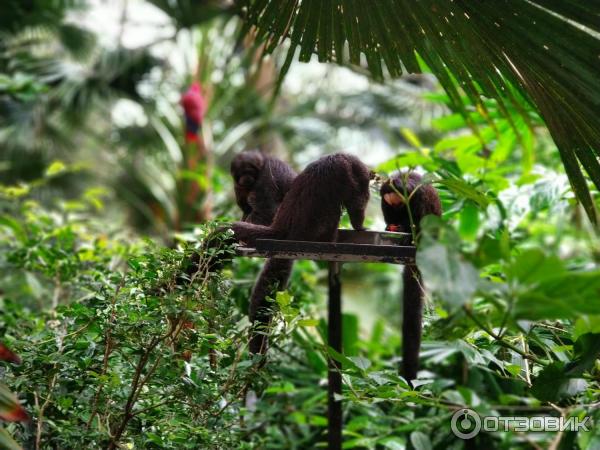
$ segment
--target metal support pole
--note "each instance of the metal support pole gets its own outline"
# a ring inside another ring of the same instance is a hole
[[[341,395],[342,391],[342,387],[341,368],[339,363],[331,358],[329,358],[328,363],[328,446],[329,450],[341,450],[342,446],[342,428],[343,424],[342,409],[342,401],[335,399],[335,394]],[[341,263],[337,262],[329,262],[329,294],[328,317],[328,345],[337,352],[342,353],[342,327],[341,304],[341,288],[340,275]]]

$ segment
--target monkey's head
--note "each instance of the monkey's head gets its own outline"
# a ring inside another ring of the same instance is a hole
[[[254,150],[252,151],[245,151],[235,156],[231,163],[230,172],[236,185],[243,188],[248,189],[252,188],[256,182],[264,166],[265,158],[259,151]]]
[[[406,207],[407,201],[411,201],[413,193],[421,183],[422,177],[414,172],[399,172],[394,175],[383,183],[380,189],[382,211],[389,231],[406,231],[406,223],[408,223],[408,213]]]
[[[396,174],[382,184],[380,191],[382,201],[382,205],[386,205],[393,208],[406,204],[406,200],[421,183],[421,176],[414,172],[401,172]]]

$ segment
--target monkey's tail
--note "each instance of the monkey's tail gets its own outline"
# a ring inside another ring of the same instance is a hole
[[[249,318],[253,325],[250,335],[249,346],[250,352],[254,354],[265,354],[268,348],[268,329],[273,313],[271,304],[267,301],[267,297],[274,297],[277,291],[286,289],[293,266],[293,260],[283,259],[268,259],[263,268],[252,291],[249,308]]]
[[[234,232],[234,236],[238,241],[243,242],[248,245],[255,245],[256,239],[270,239],[278,237],[278,232],[270,227],[262,225],[258,225],[245,222],[234,222],[231,228]]]
[[[405,265],[403,273],[403,312],[402,335],[403,356],[402,363],[402,376],[408,381],[416,379],[419,366],[419,356],[421,343],[422,327],[422,315],[424,294],[421,273],[416,265]]]

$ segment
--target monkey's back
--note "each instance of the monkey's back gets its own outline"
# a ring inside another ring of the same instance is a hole
[[[348,197],[353,195],[350,191],[356,189],[352,179],[356,171],[354,165],[359,165],[359,172],[363,167],[368,177],[368,169],[355,157],[343,154],[334,154],[323,157],[307,166],[304,171],[297,176],[275,215],[272,227],[282,239],[321,241],[331,241],[335,239],[344,201]],[[368,185],[366,195],[368,196]]]
[[[270,225],[273,221],[277,210],[283,200],[290,189],[297,174],[288,164],[274,157],[264,156],[264,164],[259,176],[254,186],[247,196],[248,202],[252,209],[246,220],[247,222],[262,225]]]
[[[263,185],[265,189],[272,189],[278,204],[282,202],[285,196],[292,186],[297,174],[288,164],[276,158],[270,157],[266,157],[265,166],[261,174],[261,178],[264,179]]]

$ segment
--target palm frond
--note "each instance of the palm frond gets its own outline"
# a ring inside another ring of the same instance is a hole
[[[597,212],[581,167],[600,190],[600,57],[600,0],[498,0],[494,1],[446,0],[380,0],[368,2],[357,0],[251,0],[245,11],[247,33],[254,25],[258,40],[266,42],[269,52],[289,38],[290,44],[283,73],[298,52],[299,61],[308,61],[316,53],[318,60],[367,65],[374,78],[397,77],[405,72],[420,73],[425,64],[439,80],[456,108],[468,120],[470,106],[462,101],[463,92],[477,108],[486,109],[481,97],[495,98],[502,109],[519,108],[520,95],[534,105],[547,125],[559,149],[566,170],[577,196],[593,223],[598,224]]]

